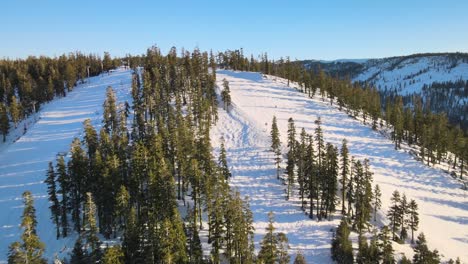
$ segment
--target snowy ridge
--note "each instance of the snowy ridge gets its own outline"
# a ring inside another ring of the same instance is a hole
[[[358,75],[353,78],[354,81],[358,81],[367,82],[374,85],[380,90],[394,90],[401,95],[408,95],[416,93],[422,94],[422,88],[425,84],[429,85],[435,82],[442,82],[462,80],[468,80],[468,60],[454,58],[444,55],[435,55],[431,56],[399,57],[391,58],[370,60],[364,63],[364,69]]]
[[[293,200],[285,201],[284,187],[276,178],[273,156],[269,149],[269,132],[273,115],[277,117],[283,145],[286,141],[287,119],[292,116],[299,131],[303,126],[309,134],[315,129],[314,119],[321,116],[325,141],[339,146],[343,138],[347,138],[350,154],[359,159],[369,158],[374,177],[374,184],[379,184],[382,190],[382,207],[377,225],[387,224],[384,219],[389,206],[391,193],[396,189],[406,194],[408,199],[415,199],[419,206],[420,224],[419,232],[424,232],[431,248],[437,248],[444,259],[460,257],[462,261],[468,261],[468,254],[465,250],[468,246],[468,204],[467,193],[459,188],[459,184],[441,170],[428,167],[412,158],[407,152],[394,150],[393,143],[357,120],[351,119],[344,113],[317,98],[309,99],[295,89],[286,86],[286,81],[273,77],[262,78],[261,74],[255,73],[226,71],[220,70],[217,74],[218,82],[225,77],[229,82],[231,97],[236,106],[228,113],[220,109],[220,120],[212,132],[213,145],[219,147],[219,137],[223,135],[233,176],[231,185],[250,197],[256,230],[255,241],[259,242],[263,236],[267,213],[271,210],[276,214],[276,225],[279,231],[286,232],[290,241],[292,255],[300,249],[310,263],[326,263],[331,261],[330,256],[331,229],[338,224],[339,216],[335,216],[333,221],[316,222],[308,219],[300,209],[300,202]],[[395,244],[395,249],[411,257],[412,251],[408,244],[400,246]]]
[[[50,214],[46,184],[43,183],[49,161],[55,161],[58,152],[68,152],[73,137],[81,137],[84,120],[89,118],[97,129],[101,126],[102,114],[102,105],[105,99],[107,86],[112,86],[116,92],[119,102],[124,101],[130,98],[131,74],[129,70],[120,69],[112,73],[90,78],[87,83],[78,86],[65,97],[55,100],[44,106],[39,113],[38,121],[27,129],[27,133],[13,144],[5,145],[0,151],[0,207],[3,211],[0,215],[0,263],[5,262],[7,258],[8,247],[13,241],[17,241],[21,232],[19,224],[23,208],[21,194],[27,190],[31,191],[34,197],[38,223],[37,230],[39,236],[46,246],[46,256],[50,261],[56,252],[62,257],[66,257],[73,247],[76,237],[72,235],[64,239],[56,240],[55,228],[50,218]]]

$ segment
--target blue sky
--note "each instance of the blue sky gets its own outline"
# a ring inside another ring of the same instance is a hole
[[[222,1],[169,0],[163,1],[119,1],[86,0],[80,1],[48,0],[13,0],[2,2],[0,20],[0,57],[24,57],[28,55],[46,55],[53,56],[77,50],[101,54],[108,50],[112,55],[141,54],[152,45],[157,45],[165,52],[172,46],[189,49],[197,46],[204,50],[221,50],[243,48],[246,54],[266,52],[272,57],[289,56],[293,59],[313,59],[372,58],[428,52],[468,52],[468,1],[464,0],[423,0],[338,0],[322,1],[304,0],[260,1],[252,0]]]

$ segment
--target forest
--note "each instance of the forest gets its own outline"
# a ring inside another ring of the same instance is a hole
[[[242,49],[217,53],[181,50],[180,55],[174,47],[164,56],[157,47],[151,47],[144,56],[111,59],[107,52],[102,60],[98,56],[75,53],[52,59],[45,57],[0,61],[0,129],[4,137],[25,118],[56,97],[66,96],[78,82],[110,70],[124,62],[133,69],[131,94],[132,102],[118,103],[113,88],[108,86],[105,102],[102,127],[96,130],[88,119],[83,123],[84,137],[73,139],[69,153],[50,161],[45,177],[56,238],[77,237],[70,257],[59,261],[72,263],[290,263],[287,234],[275,231],[273,214],[269,214],[269,222],[259,253],[255,254],[253,220],[248,197],[243,197],[229,186],[231,174],[223,144],[218,158],[213,155],[209,130],[218,120],[218,103],[228,110],[231,103],[228,82],[224,80],[220,103],[216,91],[216,69],[226,68],[238,71],[256,71],[280,77],[299,84],[301,92],[311,97],[317,95],[375,129],[387,129],[398,150],[403,142],[418,147],[420,160],[430,165],[444,161],[457,170],[456,177],[464,180],[468,155],[468,139],[462,130],[449,124],[444,114],[435,114],[416,101],[415,108],[404,107],[401,96],[383,103],[377,89],[328,76],[322,71],[308,70],[287,58],[272,62],[266,53],[257,58],[244,56]],[[282,153],[275,117],[271,129],[271,149],[276,155],[277,179],[286,185],[286,200],[296,193],[300,196],[302,210],[309,218],[324,222],[333,217],[343,218],[332,239],[332,259],[339,263],[395,263],[391,241],[414,243],[415,254],[412,262],[408,259],[401,263],[440,263],[438,251],[428,249],[424,235],[413,236],[418,227],[417,203],[395,190],[391,200],[393,205],[387,213],[390,224],[378,230],[372,224],[381,205],[379,186],[373,184],[369,161],[350,158],[345,139],[340,148],[324,141],[320,118],[315,121],[317,127],[312,135],[302,129],[298,136],[292,117],[288,122],[288,153]],[[45,246],[36,234],[35,210],[31,193],[23,193],[24,208],[21,225],[22,232],[21,241],[10,245],[8,263],[47,263],[42,256]],[[359,234],[358,252],[354,255],[349,236],[351,231]],[[206,229],[208,233],[209,255],[204,254],[200,236]],[[102,239],[119,241],[116,245],[104,245]],[[293,263],[306,263],[300,253]],[[284,170],[279,166],[284,158],[287,165]]]

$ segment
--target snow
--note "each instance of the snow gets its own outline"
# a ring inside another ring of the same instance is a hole
[[[50,219],[50,212],[48,203],[47,186],[43,183],[49,161],[55,161],[58,152],[67,152],[74,137],[81,137],[83,126],[83,121],[88,118],[92,120],[92,124],[99,130],[102,117],[102,105],[105,99],[107,86],[112,86],[116,92],[119,101],[130,97],[131,75],[130,70],[118,69],[117,71],[91,78],[85,83],[78,86],[64,98],[57,99],[46,105],[42,109],[37,115],[36,123],[30,122],[27,132],[13,143],[3,144],[0,148],[0,207],[2,212],[0,216],[0,263],[6,261],[9,244],[18,240],[21,233],[19,225],[23,208],[21,194],[27,190],[31,191],[34,197],[38,223],[37,230],[39,237],[46,245],[46,257],[51,259],[56,252],[65,257],[75,242],[75,237],[71,236],[64,239],[56,240],[55,228]]]
[[[381,90],[395,90],[401,95],[408,95],[416,93],[422,94],[422,88],[425,84],[429,85],[435,82],[442,82],[462,80],[468,80],[468,63],[464,62],[460,60],[454,65],[450,58],[441,55],[439,56],[427,56],[411,58],[391,58],[371,60],[364,63],[365,69],[360,74],[353,78],[353,81],[363,81],[372,82],[375,86]]]
[[[330,244],[332,236],[330,229],[336,227],[339,221],[338,215],[333,221],[317,222],[309,219],[300,209],[300,203],[296,200],[285,201],[285,187],[277,178],[272,154],[269,150],[270,143],[269,136],[272,117],[276,115],[283,145],[286,141],[287,121],[290,116],[294,119],[297,132],[303,127],[311,134],[315,128],[314,122],[320,115],[325,141],[340,146],[343,138],[347,138],[350,153],[359,159],[369,158],[374,176],[374,182],[381,186],[383,206],[379,213],[379,219],[385,219],[384,215],[388,210],[391,194],[395,190],[406,194],[408,200],[415,199],[419,206],[420,222],[419,230],[425,233],[430,248],[437,248],[445,259],[460,257],[462,261],[468,261],[468,206],[466,192],[460,189],[460,185],[441,170],[428,167],[414,159],[407,152],[394,150],[393,143],[357,120],[351,118],[327,102],[322,102],[319,98],[309,99],[295,89],[286,86],[286,81],[279,78],[269,76],[265,78],[257,73],[220,70],[217,73],[218,87],[224,78],[229,81],[233,106],[228,113],[220,109],[218,124],[212,130],[212,141],[216,151],[219,151],[220,137],[224,139],[233,176],[230,184],[244,195],[250,196],[252,210],[254,214],[255,240],[258,244],[263,236],[269,210],[276,214],[276,226],[278,230],[287,233],[291,247],[290,253],[294,255],[298,250],[304,254],[309,263],[330,263]],[[397,246],[398,250],[410,255],[411,249],[407,246]],[[378,226],[388,223],[378,220]]]
[[[330,263],[330,243],[333,229],[338,225],[339,216],[335,215],[332,221],[317,222],[308,218],[301,210],[298,199],[285,200],[285,187],[276,177],[273,155],[269,150],[269,132],[273,115],[277,115],[283,146],[286,141],[287,118],[293,117],[298,131],[303,127],[310,133],[315,127],[314,120],[321,115],[325,141],[338,145],[347,137],[351,154],[360,159],[369,158],[374,175],[374,182],[381,186],[383,206],[380,217],[387,211],[391,193],[396,189],[418,202],[421,221],[419,229],[425,233],[431,248],[437,248],[446,258],[459,256],[463,261],[468,262],[468,204],[465,192],[459,188],[459,183],[439,169],[430,168],[413,159],[410,155],[402,151],[395,151],[391,142],[378,133],[317,98],[309,99],[294,89],[287,87],[284,80],[256,73],[224,71],[220,70],[217,74],[218,86],[224,77],[229,81],[233,106],[228,113],[220,108],[218,124],[212,129],[212,140],[215,152],[219,151],[220,137],[224,137],[233,177],[229,183],[244,195],[248,195],[254,216],[255,238],[257,246],[264,234],[267,223],[267,214],[271,209],[275,214],[275,225],[278,231],[287,233],[290,242],[292,255],[299,251],[305,255],[309,263]],[[82,133],[82,122],[87,118],[91,119],[94,126],[99,129],[106,89],[110,84],[116,91],[119,101],[130,98],[131,71],[120,69],[111,73],[92,78],[63,98],[55,100],[42,108],[35,118],[30,118],[27,133],[23,136],[21,130],[9,139],[10,143],[0,145],[0,256],[0,263],[6,261],[9,243],[18,240],[21,232],[19,225],[22,208],[21,194],[28,189],[34,194],[38,220],[38,234],[47,247],[46,256],[50,259],[56,252],[65,257],[75,241],[74,235],[65,239],[56,240],[48,206],[46,186],[43,182],[49,161],[55,161],[57,152],[67,152],[74,137],[80,137]],[[411,252],[409,246],[398,246],[398,251]]]

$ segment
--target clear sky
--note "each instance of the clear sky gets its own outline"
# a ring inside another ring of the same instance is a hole
[[[462,0],[307,0],[271,0],[267,1],[247,0],[230,0],[207,1],[185,0],[148,1],[60,0],[4,0],[0,6],[0,57],[16,58],[31,55],[46,55],[53,56],[77,50],[101,54],[107,50],[113,55],[140,54],[153,45],[158,45],[164,53],[172,46],[191,49],[197,46],[203,50],[221,50],[243,48],[246,54],[266,52],[272,57],[289,56],[293,59],[326,59],[383,57],[428,52],[468,52],[468,0]]]

